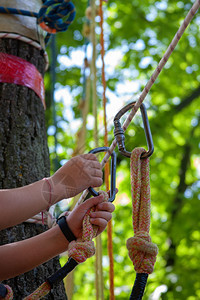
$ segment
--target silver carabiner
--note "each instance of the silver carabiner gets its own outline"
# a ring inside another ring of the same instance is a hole
[[[114,131],[114,135],[117,142],[120,153],[126,157],[130,157],[132,152],[128,152],[125,147],[125,138],[124,131],[121,126],[120,119],[128,110],[132,109],[136,102],[135,101],[130,103],[124,107],[118,112],[114,118],[114,127],[115,127]],[[152,136],[149,123],[145,105],[142,103],[140,107],[140,111],[141,111],[144,128],[147,143],[148,147],[148,151],[143,153],[142,152],[141,158],[145,158],[149,157],[153,154],[154,148]]]

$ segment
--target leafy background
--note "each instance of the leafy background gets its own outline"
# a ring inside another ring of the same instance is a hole
[[[200,181],[200,167],[199,144],[200,128],[199,124],[200,114],[199,102],[200,90],[200,58],[199,54],[200,34],[200,16],[198,12],[145,100],[149,118],[155,149],[150,161],[151,169],[151,189],[152,201],[151,234],[153,242],[157,243],[159,251],[154,273],[149,277],[144,299],[186,299],[191,300],[200,299],[200,270],[199,266],[200,246],[200,197],[199,193]],[[113,118],[116,111],[132,100],[136,100],[164,53],[194,1],[183,1],[165,0],[159,1],[145,0],[141,1],[135,0],[115,1],[109,0],[104,6],[105,32],[107,99],[110,110],[108,121],[109,135],[109,144],[113,139]],[[85,39],[83,35],[83,27],[86,22],[85,11],[88,5],[87,1],[74,1],[77,13],[75,21],[71,25],[66,33],[59,33],[56,37],[56,79],[54,97],[56,102],[52,103],[53,86],[52,81],[52,49],[50,44],[48,48],[51,66],[45,77],[47,109],[46,116],[48,139],[53,172],[74,154],[77,143],[77,134],[82,124],[82,111],[81,106],[84,89],[83,75]],[[132,235],[130,180],[129,159],[123,157],[118,153],[117,176],[117,185],[119,192],[115,201],[116,209],[113,215],[113,248],[115,264],[115,299],[128,299],[135,277],[135,273],[125,245],[126,239]],[[78,267],[74,273],[74,299],[95,299],[95,278],[94,257]],[[130,151],[135,147],[146,146],[140,114],[138,114],[126,131],[126,146]],[[104,146],[103,136],[101,72],[99,39],[99,19],[97,15],[97,76],[99,145]],[[107,236],[105,231],[102,235],[103,250],[104,298],[109,299]],[[91,98],[85,143],[85,153],[94,148],[93,129],[92,102]],[[65,204],[56,210],[69,208]],[[63,264],[67,257],[61,258]],[[79,58],[83,57],[81,66]]]

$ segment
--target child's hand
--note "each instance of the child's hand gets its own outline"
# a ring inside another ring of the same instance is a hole
[[[90,220],[91,224],[99,226],[97,235],[98,234],[99,234],[106,229],[107,223],[111,220],[112,216],[112,212],[114,211],[115,207],[111,202],[104,202],[103,203],[104,199],[103,195],[99,195],[99,196],[92,198],[89,199],[84,202],[78,206],[71,212],[67,218],[67,223],[74,235],[78,238],[82,237],[82,225],[83,219],[86,213],[91,207],[96,206],[97,211],[95,212],[91,212],[91,216]]]
[[[69,198],[74,196],[78,194],[89,187],[97,187],[101,186],[103,182],[102,177],[103,173],[102,172],[101,166],[98,160],[94,154],[83,154],[85,155],[80,155],[72,158],[53,175],[49,179],[52,186],[54,199],[53,203],[55,203],[64,198]]]

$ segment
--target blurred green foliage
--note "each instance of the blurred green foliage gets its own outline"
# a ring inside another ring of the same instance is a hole
[[[199,120],[200,116],[199,98],[200,94],[200,57],[199,53],[200,37],[200,16],[198,12],[151,90],[144,103],[148,109],[148,114],[154,142],[155,151],[150,161],[151,169],[151,184],[152,206],[151,233],[152,239],[159,246],[159,253],[154,272],[149,278],[143,300],[169,299],[167,300],[180,299],[195,300],[200,299],[200,269],[199,265],[200,247],[200,197],[199,193],[200,183],[200,144],[199,140],[200,134]],[[114,93],[122,106],[126,103],[124,96],[131,95],[135,101],[157,65],[194,1],[160,0],[162,1],[142,0],[116,1],[110,0],[104,4],[105,26],[106,54],[115,55],[116,51],[120,51],[121,56],[113,71],[106,74],[108,98],[109,103]],[[70,66],[63,66],[61,57],[70,58],[76,50],[84,50],[84,38],[82,34],[83,25],[85,21],[85,10],[87,6],[87,1],[74,1],[77,12],[76,18],[66,33],[58,34],[56,38],[56,44],[58,57],[56,70],[56,93],[66,87],[72,97],[70,107],[66,107],[66,103],[62,97],[55,103],[57,130],[57,165],[55,165],[54,136],[50,133],[53,125],[52,108],[50,97],[52,85],[49,71],[45,77],[47,101],[47,109],[46,114],[49,145],[53,171],[63,162],[71,157],[77,143],[76,134],[81,125],[81,111],[80,106],[83,90],[83,68],[77,67],[75,62]],[[115,299],[128,299],[135,276],[134,269],[128,255],[126,247],[126,239],[133,235],[132,227],[129,160],[118,154],[117,177],[117,186],[119,190],[116,200],[116,209],[113,215],[113,243],[115,266]],[[95,282],[94,257],[77,267],[75,273],[74,299],[95,299]],[[139,114],[127,129],[126,134],[126,145],[129,150],[137,146],[146,146],[141,119]],[[109,269],[107,249],[107,236],[105,231],[102,235],[103,245],[103,266],[105,290],[105,299],[109,299],[109,284],[108,279]],[[126,82],[132,83],[137,82],[138,88],[135,93],[130,91],[119,92],[118,85]],[[102,103],[100,70],[98,67],[98,113],[102,115]],[[85,142],[87,152],[94,146],[92,128],[88,128],[87,137]],[[112,119],[109,123],[109,143],[113,140]],[[99,129],[99,145],[103,147],[103,131]],[[78,120],[75,127],[71,129],[71,118]],[[49,45],[49,53],[51,62],[51,50]],[[89,112],[92,116],[92,103]],[[97,38],[99,44],[99,34]]]

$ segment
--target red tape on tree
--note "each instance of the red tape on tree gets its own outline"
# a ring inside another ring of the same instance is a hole
[[[13,55],[11,55],[4,53],[0,53],[0,82],[3,83],[13,83],[19,85],[25,86],[31,89],[38,95],[41,100],[43,104],[44,108],[46,108],[45,101],[45,93],[43,77],[34,65],[30,63],[23,59]]]

